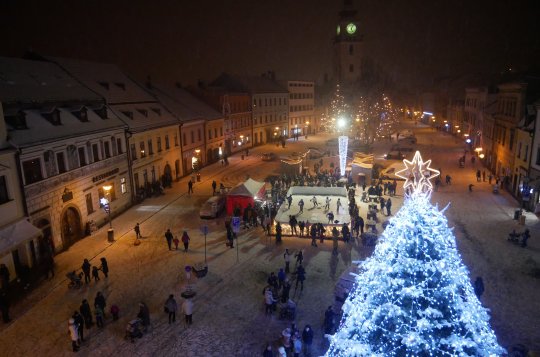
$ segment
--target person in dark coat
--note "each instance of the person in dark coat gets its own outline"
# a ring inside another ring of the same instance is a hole
[[[139,302],[139,312],[137,316],[137,318],[141,319],[144,332],[146,332],[150,323],[150,317],[149,310],[145,303],[141,302],[140,304]]]
[[[92,314],[90,306],[87,300],[85,299],[84,299],[81,304],[79,310],[84,320],[86,328],[88,329],[93,325]]]
[[[215,180],[213,180],[212,183],[213,195],[217,194],[216,193],[217,184]]]
[[[103,315],[105,314],[106,300],[102,293],[101,292],[97,292],[94,302],[94,307],[100,307],[103,311]]]
[[[9,287],[10,277],[9,269],[7,268],[5,264],[0,264],[0,273],[1,289],[5,291],[7,291]]]
[[[173,294],[170,294],[168,298],[165,303],[165,308],[168,313],[169,320],[169,324],[174,323],[175,321],[176,313],[178,309],[178,306]]]
[[[8,299],[7,295],[5,291],[1,291],[3,292],[0,292],[0,310],[2,314],[2,319],[4,323],[9,323],[11,320],[9,316],[9,311],[10,303]]]
[[[194,194],[193,187],[193,183],[190,179],[188,182],[188,195],[192,194],[193,192]]]
[[[332,306],[329,306],[325,312],[324,326],[324,330],[325,334],[331,334],[333,333],[334,325],[334,319],[335,315],[332,309]]]
[[[309,356],[311,355],[311,348],[313,341],[314,334],[312,329],[310,325],[308,324],[307,324],[304,329],[302,333],[302,338],[304,350],[304,355]]]
[[[272,347],[270,343],[267,343],[263,352],[262,356],[265,357],[273,357],[274,355],[272,349]]]
[[[105,257],[101,257],[103,258],[100,258],[101,264],[101,270],[107,279],[109,270],[108,267],[108,263]]]
[[[183,243],[184,247],[184,252],[187,252],[188,250],[190,238],[187,232],[187,231],[184,230],[181,239]]]
[[[72,318],[74,319],[76,327],[77,327],[78,330],[79,344],[81,341],[84,342],[84,319],[82,315],[77,311],[74,311]]]
[[[484,287],[483,280],[481,277],[477,277],[474,283],[474,291],[478,298],[479,300],[484,291]]]
[[[166,234],[165,232],[165,237],[168,245],[168,249],[171,250],[172,250],[171,245],[172,247],[172,241],[174,237],[173,236],[172,231],[171,233],[170,229],[167,229]]]
[[[388,216],[392,215],[391,214],[391,212],[392,202],[390,198],[388,198],[386,202],[387,217]]]
[[[84,259],[84,261],[81,268],[84,274],[85,282],[87,285],[91,280],[91,265],[88,260],[89,259]]]
[[[297,274],[297,278],[295,288],[296,290],[298,287],[299,282],[301,286],[301,291],[303,291],[303,287],[305,279],[305,270],[302,265],[301,263],[297,268],[296,273]]]
[[[95,283],[96,282],[100,280],[99,275],[99,268],[97,266],[93,266],[92,271],[92,277],[95,279]]]
[[[276,243],[281,243],[282,232],[282,228],[280,223],[278,221],[275,230],[276,228]]]

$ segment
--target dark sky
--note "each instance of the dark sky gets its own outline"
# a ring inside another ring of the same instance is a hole
[[[210,80],[223,71],[240,74],[259,74],[272,68],[279,78],[322,80],[325,72],[331,75],[332,41],[342,0],[145,0],[120,1],[112,0],[42,0],[36,1],[0,0],[0,56],[21,56],[27,48],[44,55],[77,58],[116,63],[138,79],[145,79],[148,74],[155,80],[171,82],[193,83],[198,79]],[[500,71],[509,66],[523,68],[540,61],[540,21],[534,18],[539,12],[538,1],[456,0],[354,0],[362,23],[360,30],[364,35],[364,52],[387,71],[398,84],[414,89],[441,76]]]

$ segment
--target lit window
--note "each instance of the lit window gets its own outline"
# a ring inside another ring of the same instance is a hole
[[[123,194],[127,193],[127,189],[126,180],[125,178],[121,178],[120,180],[121,184],[121,193]]]

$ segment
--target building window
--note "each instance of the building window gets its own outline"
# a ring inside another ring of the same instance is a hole
[[[211,129],[208,129],[208,139],[211,140],[212,138],[212,134]]]
[[[350,44],[352,45],[349,45],[349,55],[353,55],[354,53],[354,45]]]
[[[159,135],[157,138],[157,148],[158,152],[161,152],[162,151],[162,147],[161,138]]]
[[[148,117],[148,111],[144,109],[137,109],[138,112],[145,117]]]
[[[98,162],[100,159],[99,155],[99,151],[98,144],[92,144],[92,148],[93,162]]]
[[[175,147],[179,146],[178,136],[175,132],[174,139],[174,143]]]
[[[131,152],[132,160],[136,160],[137,159],[137,155],[136,148],[135,144],[131,144],[130,146]]]
[[[121,178],[120,180],[121,186],[121,192],[122,194],[126,194],[127,192],[127,187],[126,180],[125,178]]]
[[[123,153],[122,139],[121,138],[117,138],[116,140],[117,144],[117,150],[119,155]]]
[[[148,153],[149,155],[153,155],[153,144],[151,139],[149,139],[148,142]]]
[[[43,177],[41,169],[41,162],[39,158],[36,158],[31,160],[25,161],[23,163],[23,174],[27,185],[35,182],[42,181]]]
[[[517,158],[520,158],[521,156],[522,143],[520,142],[518,143]]]
[[[146,156],[145,145],[144,141],[141,141],[140,144],[140,150],[141,158],[147,157]]]
[[[58,174],[55,159],[55,154],[53,151],[49,150],[44,152],[44,163],[46,175],[47,177],[51,177]]]
[[[57,126],[58,126],[62,125],[60,117],[60,113],[58,109],[54,109],[52,112],[48,113],[42,113],[43,117],[45,117],[52,125]]]
[[[170,147],[169,136],[167,135],[169,134],[165,135],[165,148],[167,151]]]
[[[93,213],[94,211],[93,203],[92,199],[92,195],[93,194],[89,193],[85,195],[86,205],[87,211],[87,215],[89,215]]]
[[[86,155],[85,148],[83,147],[79,147],[78,149],[79,163],[79,167],[82,167],[87,165]]]
[[[104,144],[104,148],[105,158],[110,158],[111,156],[110,144],[109,141],[105,141]]]
[[[0,176],[0,204],[2,204],[7,202],[10,200],[9,197],[7,185],[6,178],[5,176]]]
[[[214,128],[214,137],[217,138],[218,136],[217,132],[217,128]]]
[[[58,167],[58,172],[61,174],[67,172],[66,167],[64,154],[63,152],[60,152],[56,153],[56,159]]]

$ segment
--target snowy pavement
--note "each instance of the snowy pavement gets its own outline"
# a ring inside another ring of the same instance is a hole
[[[18,356],[72,355],[67,331],[67,320],[85,297],[92,303],[97,291],[103,291],[109,306],[114,303],[120,307],[120,321],[113,322],[108,315],[103,331],[96,328],[84,332],[87,339],[79,353],[83,355],[194,356],[249,356],[260,355],[266,341],[276,342],[283,328],[291,323],[264,315],[262,290],[269,272],[283,266],[283,252],[286,247],[293,251],[304,250],[307,275],[304,292],[296,291],[294,298],[298,303],[297,325],[301,330],[307,322],[315,328],[314,356],[324,353],[325,344],[321,332],[324,310],[332,303],[334,286],[340,275],[354,260],[365,259],[372,251],[356,244],[339,244],[339,256],[332,256],[331,241],[312,248],[308,240],[286,237],[279,247],[258,228],[240,233],[238,248],[226,248],[222,219],[203,221],[198,218],[199,207],[211,194],[211,180],[231,186],[245,179],[247,174],[258,181],[278,172],[279,162],[262,162],[258,154],[271,151],[281,154],[315,146],[323,147],[328,135],[310,136],[308,141],[288,142],[285,149],[265,146],[252,150],[246,160],[231,156],[229,166],[213,165],[202,170],[202,182],[195,184],[195,195],[187,196],[187,177],[176,184],[163,196],[146,200],[113,220],[117,241],[111,245],[106,238],[106,226],[93,236],[84,239],[56,258],[57,273],[55,278],[42,284],[12,310],[14,321],[0,330],[0,347],[3,355]],[[431,199],[442,207],[451,202],[447,215],[457,237],[459,250],[473,278],[478,275],[483,277],[486,288],[482,301],[485,307],[491,309],[492,325],[502,345],[506,347],[520,343],[540,352],[540,319],[539,278],[532,275],[540,261],[540,224],[535,216],[527,213],[526,225],[532,232],[530,247],[524,249],[507,242],[506,234],[517,225],[512,219],[517,202],[504,191],[495,196],[487,183],[476,183],[472,193],[467,192],[467,185],[473,181],[476,168],[469,165],[464,170],[457,167],[457,157],[463,149],[450,136],[424,128],[415,129],[424,159],[433,159],[433,166],[453,176],[453,185],[441,187]],[[203,223],[208,224],[210,232],[207,237],[208,276],[192,282],[197,292],[192,326],[187,329],[179,315],[175,325],[168,324],[162,307],[169,293],[173,293],[181,304],[180,294],[187,283],[183,267],[204,260],[204,237],[198,230]],[[80,266],[84,257],[97,261],[106,255],[111,270],[108,278],[76,290],[68,290],[65,273]],[[151,311],[152,327],[150,332],[133,344],[124,339],[125,325],[137,315],[139,301],[147,303]],[[178,236],[186,228],[192,239],[188,253],[168,250],[163,234],[168,227]],[[134,246],[133,227],[139,221],[143,237],[141,246]],[[389,142],[375,146],[376,153],[383,153]],[[398,211],[401,201],[393,198],[393,210]],[[360,212],[365,218],[366,208],[361,206]]]

